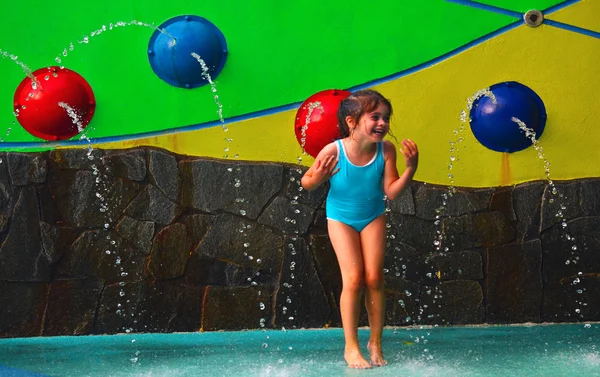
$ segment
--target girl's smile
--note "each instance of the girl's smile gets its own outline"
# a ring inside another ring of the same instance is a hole
[[[379,140],[383,139],[387,134],[389,130],[389,123],[390,113],[389,109],[385,104],[381,103],[373,112],[367,113],[363,115],[364,128],[368,131],[367,133],[375,137]]]

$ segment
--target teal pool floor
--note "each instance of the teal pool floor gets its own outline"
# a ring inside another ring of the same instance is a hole
[[[142,376],[146,377],[207,376],[440,376],[448,377],[459,376],[600,376],[600,323],[555,325],[412,328],[386,329],[384,335],[384,351],[390,365],[365,371],[348,369],[343,359],[343,335],[341,329],[305,330],[287,330],[161,334],[134,334],[94,336],[49,337],[0,339],[0,376]],[[368,338],[368,330],[360,329],[359,336],[364,346]]]

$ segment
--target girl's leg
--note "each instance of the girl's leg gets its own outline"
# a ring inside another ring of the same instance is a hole
[[[364,289],[364,275],[363,260],[359,236],[358,232],[351,227],[340,222],[329,220],[328,225],[329,237],[337,257],[341,272],[343,285],[340,300],[340,309],[345,341],[345,348],[344,357],[348,364],[352,368],[371,368],[370,364],[363,356],[360,351],[360,347],[358,342],[357,331],[361,306],[361,299]]]
[[[385,251],[386,233],[386,216],[382,215],[365,227],[360,234],[361,248],[363,252],[363,256],[365,275],[365,300],[371,332],[368,347],[373,365],[380,366],[387,364],[382,352],[381,342],[385,316],[385,298],[383,268]]]

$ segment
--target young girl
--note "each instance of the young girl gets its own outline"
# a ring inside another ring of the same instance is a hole
[[[343,285],[340,300],[340,308],[345,340],[344,358],[351,368],[368,368],[388,364],[384,358],[381,345],[385,311],[383,266],[385,249],[386,227],[384,194],[392,201],[409,185],[416,171],[418,162],[418,152],[416,144],[410,140],[403,140],[401,152],[404,156],[406,168],[400,177],[396,165],[396,153],[394,145],[383,139],[389,131],[389,122],[392,111],[390,102],[374,90],[364,90],[353,93],[341,102],[338,112],[338,120],[341,138],[325,146],[317,156],[313,164],[302,178],[302,186],[310,191],[329,179],[330,188],[326,202],[326,213],[328,221],[328,233],[339,263]],[[367,347],[370,353],[371,364],[362,356],[357,337],[361,299],[364,292],[371,334]]]

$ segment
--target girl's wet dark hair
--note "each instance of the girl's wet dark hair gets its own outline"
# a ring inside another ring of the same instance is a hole
[[[346,117],[350,116],[358,122],[362,115],[373,111],[381,104],[385,104],[389,109],[391,117],[392,111],[392,107],[390,101],[384,97],[378,92],[374,90],[361,90],[351,94],[342,101],[339,106],[337,115],[340,138],[344,138],[350,136],[350,129],[346,121]]]

